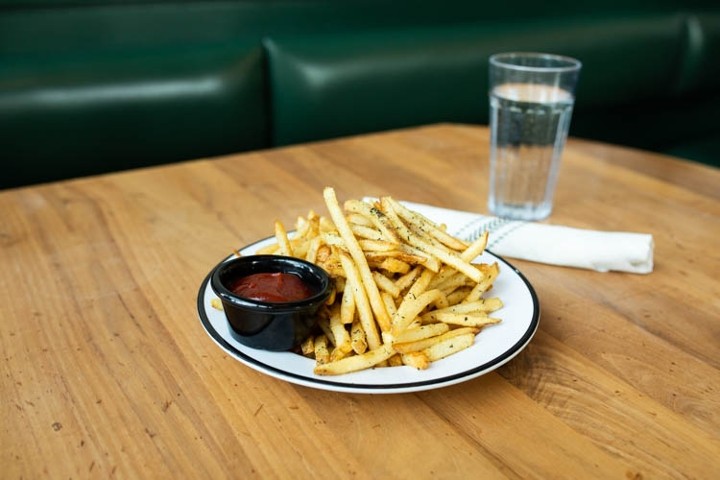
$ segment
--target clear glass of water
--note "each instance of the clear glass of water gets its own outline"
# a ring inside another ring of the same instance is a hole
[[[531,221],[542,220],[551,214],[561,157],[567,137],[575,98],[574,94],[581,66],[578,60],[568,57],[543,53],[518,52],[497,54],[490,57],[490,121],[491,141],[488,210],[494,215],[505,218]]]

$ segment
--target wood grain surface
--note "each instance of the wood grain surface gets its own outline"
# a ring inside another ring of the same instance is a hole
[[[720,473],[720,201],[720,170],[668,157],[572,139],[563,160],[552,223],[585,228],[652,233],[655,239],[655,271],[648,275],[602,273],[513,260],[537,290],[542,309],[540,327],[533,341],[520,355],[493,373],[450,387],[418,393],[390,395],[343,394],[297,386],[260,374],[224,354],[201,328],[196,308],[197,291],[207,272],[233,249],[271,234],[275,218],[290,225],[311,209],[325,214],[321,188],[333,185],[340,199],[389,194],[399,199],[485,213],[489,134],[483,126],[435,125],[101,176],[0,192],[0,299],[1,477],[6,478],[611,478],[717,478]]]

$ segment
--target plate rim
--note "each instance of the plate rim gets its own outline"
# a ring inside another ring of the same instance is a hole
[[[238,349],[227,341],[213,326],[207,314],[204,299],[214,267],[205,277],[200,286],[197,297],[197,312],[204,330],[219,347],[238,361],[259,372],[292,383],[312,388],[352,393],[404,393],[439,388],[470,380],[491,372],[509,361],[522,351],[534,336],[539,326],[540,316],[540,306],[537,294],[533,286],[517,268],[502,257],[489,250],[484,250],[516,273],[526,287],[531,297],[533,307],[532,318],[523,335],[510,347],[501,354],[486,362],[461,371],[438,378],[415,382],[370,384],[345,382],[329,379],[337,377],[316,378],[281,369],[265,363]],[[239,248],[238,251],[246,250],[273,237],[269,236]],[[231,254],[221,260],[216,266],[235,256]]]

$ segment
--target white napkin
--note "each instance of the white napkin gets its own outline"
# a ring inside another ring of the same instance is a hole
[[[450,234],[468,241],[474,240],[487,229],[490,233],[487,249],[500,256],[556,265],[589,269],[601,272],[618,271],[645,274],[653,271],[653,251],[654,245],[652,235],[639,233],[597,231],[530,222],[514,221],[474,213],[441,208],[412,202],[401,202],[406,206],[434,221],[446,225]]]

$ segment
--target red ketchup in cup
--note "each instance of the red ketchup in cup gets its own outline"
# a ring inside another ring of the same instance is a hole
[[[296,301],[311,297],[315,292],[299,276],[288,273],[277,272],[275,273],[259,273],[253,274],[240,278],[230,286],[230,290],[235,294],[244,298],[271,303],[283,303]]]

